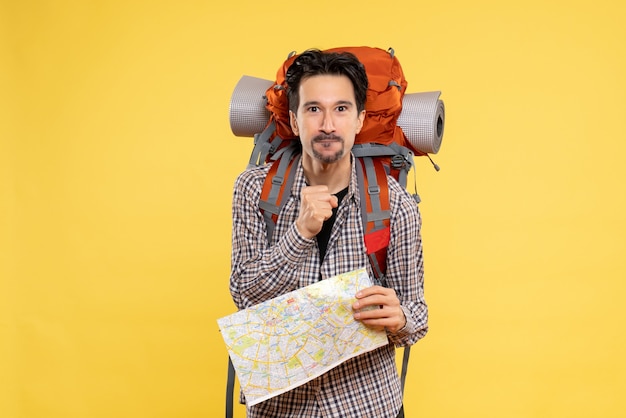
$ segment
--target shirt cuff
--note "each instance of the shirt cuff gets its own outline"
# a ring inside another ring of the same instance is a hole
[[[314,239],[308,239],[302,236],[297,229],[295,223],[293,223],[277,244],[279,250],[288,262],[292,264],[300,264],[305,261],[308,253],[308,249],[316,244]]]
[[[416,327],[409,310],[404,306],[400,306],[404,314],[406,321],[405,325],[399,330],[394,333],[390,333],[394,340],[401,340],[406,337],[415,332]]]

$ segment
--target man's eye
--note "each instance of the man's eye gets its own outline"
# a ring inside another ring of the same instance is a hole
[[[343,112],[347,110],[346,106],[338,106],[337,109],[338,111]]]
[[[309,106],[309,111],[312,112],[316,112],[320,109],[316,106],[311,106],[310,108]]]

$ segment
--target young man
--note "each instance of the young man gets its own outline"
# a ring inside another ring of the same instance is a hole
[[[289,199],[280,214],[270,244],[266,234],[266,225],[259,208],[259,200],[268,165],[246,170],[236,180],[233,199],[232,264],[230,287],[235,304],[242,309],[326,278],[367,266],[370,277],[374,277],[364,248],[360,201],[354,160],[351,149],[364,121],[366,93],[368,84],[365,68],[352,54],[309,50],[300,55],[288,69],[286,76],[292,130],[300,139],[302,147],[301,163],[297,170]],[[297,388],[247,409],[247,417],[396,417],[401,412],[402,398],[400,383],[395,364],[395,347],[414,344],[427,333],[427,308],[423,294],[423,266],[419,211],[414,199],[393,179],[389,177],[391,239],[388,251],[385,283],[362,290],[356,294],[355,318],[370,327],[386,330],[390,344],[346,361],[325,374]],[[369,305],[379,308],[356,312]]]

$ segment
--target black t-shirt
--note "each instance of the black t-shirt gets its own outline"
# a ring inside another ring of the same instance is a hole
[[[320,260],[323,261],[326,253],[327,246],[336,217],[337,210],[342,200],[346,195],[348,191],[348,187],[345,188],[334,195],[338,198],[338,203],[337,207],[332,209],[332,216],[324,222],[321,231],[316,235],[319,250],[320,252]]]

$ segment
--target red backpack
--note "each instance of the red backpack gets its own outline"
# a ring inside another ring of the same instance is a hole
[[[364,241],[371,266],[377,278],[383,282],[386,268],[386,255],[390,237],[389,203],[387,175],[391,175],[405,188],[407,183],[407,176],[413,165],[413,156],[428,156],[438,152],[443,135],[444,117],[444,104],[439,98],[440,92],[406,94],[407,81],[393,49],[385,50],[367,47],[328,48],[329,52],[351,52],[364,64],[369,82],[365,107],[366,115],[362,129],[356,137],[352,152],[356,159],[357,179],[361,198]],[[230,105],[230,123],[232,132],[237,136],[254,136],[254,145],[248,167],[273,163],[264,182],[259,204],[267,225],[268,242],[270,241],[281,209],[289,197],[300,155],[299,141],[290,128],[285,73],[298,55],[292,52],[278,69],[275,82],[247,76],[241,78],[232,95]],[[229,360],[226,407],[227,415],[232,417],[234,370]],[[403,389],[407,370],[410,348],[405,346],[401,380]],[[415,189],[414,197],[419,204],[419,198]]]
[[[407,175],[413,166],[413,155],[427,155],[438,151],[443,133],[444,108],[437,92],[410,95],[412,100],[404,100],[407,84],[401,65],[392,49],[386,50],[369,47],[345,47],[326,50],[330,52],[351,52],[364,64],[369,82],[365,107],[366,114],[363,126],[356,138],[352,152],[357,160],[357,175],[361,197],[365,245],[373,270],[378,278],[383,278],[386,268],[386,249],[389,242],[389,205],[387,175],[393,176],[402,186],[406,188]],[[268,240],[272,237],[274,227],[281,209],[288,198],[299,157],[298,139],[290,128],[285,73],[298,55],[292,52],[278,70],[275,81],[270,83],[262,94],[266,111],[257,116],[250,116],[250,109],[242,109],[241,102],[249,106],[250,101],[237,98],[237,94],[249,96],[254,84],[260,79],[242,78],[231,100],[231,127],[236,136],[255,136],[255,144],[250,158],[249,167],[273,162],[265,181],[261,195],[260,206],[267,224]],[[261,130],[257,121],[256,133],[241,127],[250,123],[249,118],[261,120],[264,125]],[[403,102],[407,102],[414,108],[404,112]],[[405,113],[413,113],[406,116],[405,129],[401,125]],[[248,120],[237,119],[242,113],[247,114]],[[409,138],[404,130],[410,130],[413,136]],[[257,92],[265,79],[256,88]],[[416,191],[414,195],[419,201]]]

